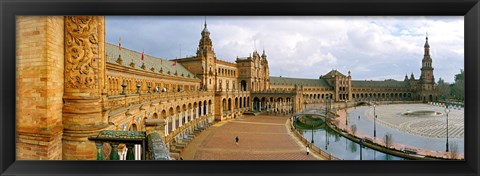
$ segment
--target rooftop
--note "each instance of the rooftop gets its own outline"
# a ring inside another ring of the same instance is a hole
[[[323,79],[311,79],[295,78],[279,77],[275,77],[271,76],[270,79],[270,83],[273,85],[295,85],[314,86],[331,86]]]
[[[356,80],[352,80],[352,86],[355,87],[408,87],[408,83],[403,81],[390,80],[380,81],[365,80],[365,81]]]
[[[340,72],[336,70],[331,70],[331,71],[327,73],[328,74],[322,76],[322,78],[328,78],[333,77],[338,75],[341,76],[345,77],[345,75]]]
[[[175,62],[144,54],[144,59],[142,62],[141,57],[142,53],[122,47],[122,50],[120,51],[118,46],[110,43],[106,43],[107,64],[108,63],[120,65],[116,62],[120,54],[123,61],[122,66],[130,67],[131,62],[135,63],[134,69],[141,70],[145,70],[141,68],[144,63],[146,71],[154,72],[152,70],[153,67],[155,73],[159,74],[175,76],[176,72],[178,77],[182,77],[182,73],[185,78],[195,79],[194,74],[190,72],[178,62],[174,67],[173,64]],[[163,70],[162,74],[159,70]],[[170,72],[170,74],[167,73]]]

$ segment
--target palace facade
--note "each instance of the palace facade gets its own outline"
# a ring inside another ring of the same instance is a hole
[[[162,148],[170,155],[175,155],[186,141],[190,140],[194,133],[206,128],[213,122],[235,118],[245,114],[267,113],[287,115],[301,111],[308,104],[318,104],[328,102],[340,105],[376,101],[402,102],[407,101],[433,101],[437,99],[432,63],[429,51],[428,36],[425,43],[420,78],[416,79],[413,74],[401,81],[392,80],[374,81],[353,80],[350,71],[346,75],[334,69],[316,79],[302,79],[270,76],[267,56],[265,50],[260,53],[254,50],[249,57],[237,57],[234,63],[217,59],[206,22],[201,34],[196,55],[191,57],[168,60],[148,55],[105,42],[105,17],[90,16],[82,17],[17,17],[17,104],[16,130],[17,134],[17,159],[72,160],[113,159],[109,153],[126,147],[131,151],[139,152],[139,148],[155,157],[154,151],[146,150],[152,141],[149,136],[154,133],[160,135]],[[145,132],[145,134],[121,133],[123,131]]]

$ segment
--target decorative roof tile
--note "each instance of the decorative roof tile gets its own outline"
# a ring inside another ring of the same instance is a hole
[[[328,74],[322,76],[322,78],[328,78],[333,77],[337,75],[345,77],[345,75],[340,72],[336,70],[331,70],[331,71],[327,73]]]
[[[369,80],[364,81],[356,80],[352,80],[352,87],[399,87],[401,88],[408,87],[408,83],[404,81],[389,80],[381,81],[367,81]]]
[[[330,85],[323,79],[310,79],[296,78],[278,77],[272,77],[271,75],[270,79],[270,83],[273,85],[295,85],[314,86],[323,86],[330,87]]]
[[[133,67],[135,69],[143,71],[147,69],[142,69],[142,64],[146,68],[150,68],[149,72],[153,68],[156,72],[154,73],[161,74],[165,74],[170,72],[174,73],[178,73],[178,76],[182,74],[187,75],[194,75],[190,72],[184,67],[180,64],[177,63],[174,67],[173,65],[174,61],[171,61],[144,54],[144,59],[142,62],[141,57],[142,53],[125,48],[122,47],[121,52],[118,47],[119,46],[110,43],[106,43],[107,62],[113,64]],[[120,54],[122,60],[121,64],[117,62]],[[189,79],[199,79],[190,76]],[[161,69],[164,72],[160,72]]]

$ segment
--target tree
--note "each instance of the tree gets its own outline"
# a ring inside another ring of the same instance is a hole
[[[457,158],[459,153],[458,144],[454,143],[452,143],[448,146],[450,146],[450,153],[449,151],[450,157],[451,159],[455,159]]]
[[[351,131],[354,136],[357,130],[357,128],[355,124],[352,124],[350,128],[351,128]]]
[[[393,139],[392,134],[388,133],[386,133],[384,137],[385,146],[386,148],[390,148],[391,144],[392,146]]]
[[[455,75],[455,82],[451,87],[451,93],[454,97],[456,99],[462,101],[464,100],[465,92],[464,79],[465,77],[464,73],[464,69],[460,70],[460,73]]]
[[[458,81],[463,81],[465,76],[464,75],[464,71],[465,70],[461,69],[459,74],[457,74],[455,75],[455,79],[456,83]]]
[[[447,82],[446,84],[445,81],[441,78],[439,78],[437,85],[437,87],[436,87],[439,93],[441,98],[445,99],[450,98],[451,90],[450,86]]]

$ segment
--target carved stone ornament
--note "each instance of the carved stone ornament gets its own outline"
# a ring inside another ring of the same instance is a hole
[[[133,69],[135,66],[135,64],[132,59],[132,63],[131,61],[130,65]]]
[[[122,65],[123,61],[121,57],[121,55],[119,55],[117,61],[116,62],[121,65]]]
[[[96,17],[90,16],[70,16],[65,18],[65,86],[68,88],[97,88],[98,84],[99,54],[97,23]]]

